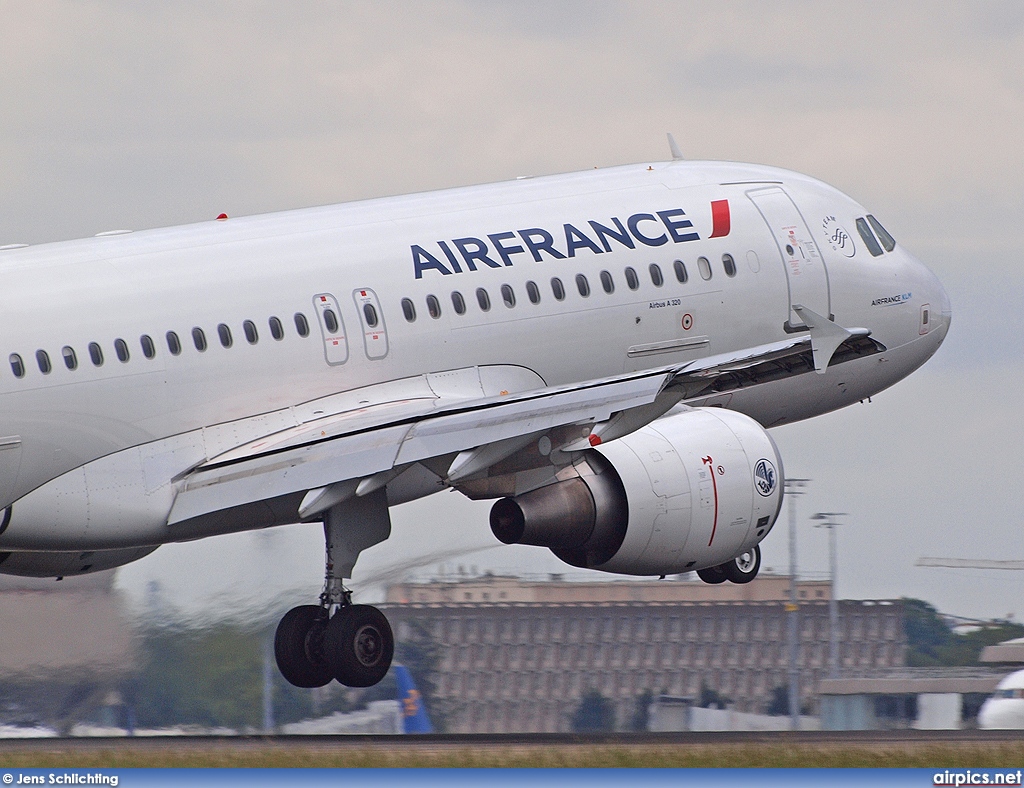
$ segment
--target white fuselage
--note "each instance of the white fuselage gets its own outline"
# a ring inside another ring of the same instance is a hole
[[[1024,669],[1011,674],[1000,681],[995,693],[983,703],[978,715],[978,727],[985,729],[1024,729]]]
[[[907,375],[932,356],[947,332],[950,302],[933,274],[901,247],[872,257],[854,227],[869,212],[831,187],[795,173],[752,165],[678,162],[615,168],[0,251],[0,508],[11,506],[0,550],[82,550],[155,544],[276,523],[281,515],[176,530],[167,524],[178,476],[210,458],[323,410],[323,400],[347,391],[378,404],[380,386],[447,370],[494,368],[496,389],[519,390],[585,381],[783,340],[797,318],[790,305],[802,304],[848,328],[865,327],[886,351],[835,366],[822,375],[806,374],[692,402],[741,410],[767,427],[824,413],[871,396]],[[93,514],[70,521],[61,514],[75,495],[88,496]],[[342,319],[337,329],[324,323],[324,304]],[[99,345],[103,364],[94,363],[89,344]],[[193,330],[201,329],[207,347],[198,350]],[[726,225],[711,205],[728,205]],[[295,315],[308,323],[308,336],[300,336]],[[686,267],[686,282],[678,281],[676,260]],[[282,339],[272,336],[273,321],[280,321]]]

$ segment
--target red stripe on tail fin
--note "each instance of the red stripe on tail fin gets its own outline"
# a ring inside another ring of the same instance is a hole
[[[730,232],[731,224],[730,210],[728,200],[717,200],[711,202],[713,225],[712,233],[709,237],[714,238],[727,236]]]

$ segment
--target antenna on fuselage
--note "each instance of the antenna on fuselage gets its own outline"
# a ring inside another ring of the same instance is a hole
[[[668,133],[667,135],[669,146],[673,161],[679,161],[685,159],[672,134]]]

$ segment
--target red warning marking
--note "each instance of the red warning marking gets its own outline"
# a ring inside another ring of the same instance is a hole
[[[687,313],[683,315],[681,323],[684,330],[691,330],[693,323],[693,319],[691,314]]]
[[[228,219],[228,215],[225,213],[220,213],[216,218],[217,221],[224,221]]]
[[[713,225],[712,233],[709,238],[723,237],[729,235],[731,228],[731,221],[730,210],[728,200],[717,200],[711,202]]]
[[[713,459],[709,456],[702,458],[702,462],[712,470],[711,479],[713,484],[714,506],[714,511],[713,526],[710,539],[708,545],[710,547],[713,541],[717,527],[718,504],[717,491],[717,485],[715,475],[713,468],[714,464]]]
[[[591,433],[588,438],[590,445],[595,447],[601,444],[602,440],[599,435]]]

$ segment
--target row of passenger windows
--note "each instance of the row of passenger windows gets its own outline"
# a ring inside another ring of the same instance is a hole
[[[105,361],[104,349],[98,342],[90,342],[86,348],[89,359],[94,367],[102,367]],[[139,346],[145,359],[154,359],[157,353],[157,343],[148,333],[139,337]],[[116,338],[113,343],[114,355],[120,363],[129,363],[131,352],[128,342],[122,338]],[[194,327],[189,334],[196,351],[205,352],[209,346],[206,333],[201,327]],[[167,331],[164,337],[169,353],[174,356],[181,355],[183,348],[182,340],[175,331]],[[222,347],[229,348],[235,343],[231,327],[222,322],[216,327],[217,339]],[[61,351],[61,358],[67,370],[76,370],[79,365],[78,354],[72,346],[64,346]],[[242,324],[242,333],[247,344],[254,345],[259,341],[259,331],[255,322],[246,319]],[[40,373],[49,374],[54,368],[47,350],[40,349],[34,354]],[[268,328],[272,339],[279,341],[285,337],[284,324],[280,318],[273,316],[268,319]],[[9,357],[10,366],[16,378],[23,378],[26,373],[26,365],[20,353],[12,353]],[[304,314],[296,313],[293,318],[296,332],[300,337],[308,337],[310,332],[309,324]]]
[[[616,287],[615,277],[609,270],[602,270],[599,274],[600,288],[607,294],[614,294]],[[514,308],[517,302],[515,290],[510,284],[503,284],[500,288],[501,300],[507,308]],[[666,280],[660,264],[653,263],[648,266],[648,274],[654,287],[662,287]],[[632,291],[638,290],[641,284],[640,276],[634,267],[626,267],[623,272],[626,285]],[[535,305],[541,302],[541,288],[534,280],[525,282],[526,295],[530,302]],[[553,277],[550,281],[552,295],[557,302],[566,299],[566,288],[561,278]],[[589,297],[591,293],[590,281],[584,273],[575,275],[575,286],[581,297]],[[430,317],[436,319],[442,315],[441,304],[437,296],[431,294],[426,297],[427,311]],[[677,281],[684,285],[689,279],[689,273],[684,262],[677,259],[671,264]],[[479,308],[486,313],[492,307],[489,291],[481,286],[475,293]],[[713,273],[710,261],[705,257],[698,257],[697,262],[698,273],[704,281],[711,280]],[[452,307],[457,315],[463,315],[466,311],[466,300],[460,291],[451,291]],[[410,298],[403,298],[401,304],[404,317],[409,323],[417,319],[416,306]],[[722,267],[727,276],[734,277],[738,271],[732,254],[722,254]]]

